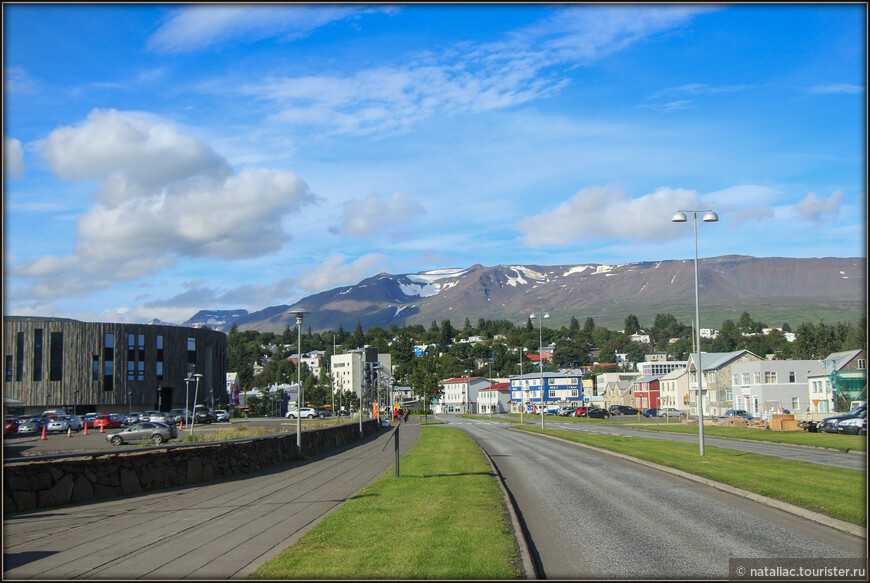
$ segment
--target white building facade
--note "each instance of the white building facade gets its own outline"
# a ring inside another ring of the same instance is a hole
[[[811,404],[808,391],[808,375],[820,362],[816,360],[762,360],[758,361],[737,363],[731,366],[733,404],[732,408],[745,410],[754,416],[759,417],[770,410],[785,409],[795,412],[809,410]]]

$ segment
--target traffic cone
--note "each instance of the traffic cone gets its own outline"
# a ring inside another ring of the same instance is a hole
[[[71,437],[72,436],[71,431],[71,427],[68,426],[67,437]]]
[[[105,422],[100,425],[100,433],[104,433]]]
[[[83,421],[84,435],[87,435],[87,421]]]
[[[41,439],[44,440],[46,439],[46,427],[47,426],[43,425],[42,435]]]

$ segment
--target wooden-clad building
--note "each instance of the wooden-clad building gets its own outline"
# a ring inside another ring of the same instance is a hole
[[[196,402],[212,406],[226,403],[226,333],[208,329],[158,325],[117,323],[92,323],[60,318],[4,316],[3,348],[4,358],[4,396],[24,401],[25,413],[39,413],[46,409],[73,408],[79,413],[94,411],[123,413],[132,410],[168,410],[184,407],[186,398],[191,409],[196,392]],[[198,390],[193,381],[185,386],[185,379],[195,374],[201,375]]]

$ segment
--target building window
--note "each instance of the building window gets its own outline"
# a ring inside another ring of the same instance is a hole
[[[761,384],[761,371],[757,371],[753,373],[753,376],[754,384]]]
[[[196,364],[196,339],[193,337],[187,337],[187,364]]]
[[[156,365],[156,377],[158,381],[164,380],[164,339],[163,335],[158,335],[156,339],[157,358]]]
[[[7,355],[6,357],[5,378],[6,382],[12,382],[13,374],[12,365],[13,367],[13,359],[12,355]]]
[[[796,376],[794,371],[790,371],[788,374],[789,381],[787,382],[791,383],[795,383],[796,381]]]
[[[42,381],[43,348],[43,329],[35,329],[34,332],[33,355],[33,360],[32,381]]]
[[[16,339],[16,367],[15,380],[19,382],[23,381],[24,348],[24,332],[18,332]]]
[[[777,373],[774,371],[765,371],[764,375],[765,379],[765,383],[769,384],[773,383],[777,383]]]
[[[128,361],[127,364],[127,380],[129,381],[133,381],[134,379],[135,363],[134,361]]]
[[[114,335],[110,333],[104,334],[103,353],[103,390],[109,392],[113,391],[114,387],[113,379],[114,375]]]
[[[858,359],[857,362],[857,366],[859,370],[864,370],[866,367],[866,359]]]
[[[800,402],[799,397],[793,397],[792,400],[792,412],[801,410],[800,409]]]
[[[63,378],[63,332],[52,332],[50,335],[50,358],[49,381],[61,381]]]
[[[99,355],[93,355],[92,362],[92,381],[99,381],[99,373],[100,369],[99,364]]]
[[[745,385],[749,385],[750,383],[750,373],[742,373],[742,384]]]
[[[156,374],[157,380],[163,380],[164,373],[163,370],[163,364],[165,364],[161,361],[156,362]]]
[[[137,364],[137,376],[136,380],[139,381],[144,381],[145,364],[144,361],[138,361]]]
[[[732,384],[734,385],[738,385],[739,383],[739,376],[737,373],[733,373],[732,378]]]

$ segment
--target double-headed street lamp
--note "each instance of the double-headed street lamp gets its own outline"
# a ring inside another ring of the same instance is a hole
[[[685,213],[692,213],[694,228],[694,263],[696,323],[696,375],[698,395],[699,444],[700,450],[700,456],[704,456],[704,425],[702,379],[700,336],[699,301],[698,263],[697,218],[698,213],[705,213],[702,220],[706,222],[718,222],[718,216],[715,212],[709,209],[701,210],[679,210],[672,218],[672,222],[687,222],[687,217]]]
[[[301,327],[303,320],[303,316],[312,312],[298,310],[292,310],[287,313],[296,317],[297,329],[297,416],[296,414],[297,426],[296,434],[297,440],[297,451],[300,456],[302,454],[301,427],[302,388],[301,381],[301,360],[302,356],[301,347]]]
[[[549,313],[544,313],[542,314],[531,314],[529,319],[537,317],[540,323],[539,334],[539,359],[541,383],[541,429],[544,430],[545,402],[544,373],[543,368],[542,334],[543,319],[550,318]]]
[[[193,375],[195,382],[195,388],[194,405],[194,409],[196,409],[196,404],[198,393],[198,388],[201,378],[203,378],[203,374],[197,373]],[[189,435],[192,435],[193,430],[195,423],[195,416],[192,416],[191,419],[189,431]]]

